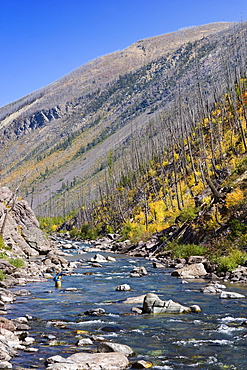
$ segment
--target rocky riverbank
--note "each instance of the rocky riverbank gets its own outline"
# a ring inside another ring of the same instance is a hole
[[[187,258],[172,258],[169,254],[155,253],[155,251],[159,249],[159,243],[157,236],[154,235],[152,239],[147,242],[140,242],[136,245],[133,245],[127,240],[123,242],[119,241],[119,234],[108,234],[108,235],[95,241],[89,240],[84,240],[85,243],[92,246],[86,250],[97,253],[109,251],[108,252],[124,254],[134,257],[141,257],[149,259],[153,261],[153,266],[156,268],[169,268],[174,269],[172,275],[182,279],[187,279],[202,278],[214,281],[219,279],[225,282],[247,284],[247,266],[239,266],[232,271],[221,272],[217,272],[217,265],[213,263],[203,256],[191,256]],[[59,234],[60,237],[70,240],[69,232],[64,234]]]
[[[4,187],[0,189],[0,220],[1,238],[0,269],[1,273],[0,290],[0,369],[12,369],[10,361],[12,357],[16,355],[16,350],[36,351],[30,347],[34,340],[29,335],[28,317],[21,317],[16,320],[9,320],[4,317],[7,313],[6,306],[14,302],[18,296],[30,295],[26,289],[15,290],[13,293],[9,288],[19,285],[22,287],[31,282],[43,282],[48,278],[52,277],[51,273],[55,273],[60,268],[66,271],[72,271],[76,265],[67,261],[57,243],[48,239],[40,229],[39,224],[32,210],[26,201],[21,199],[8,188]]]
[[[18,297],[31,294],[22,287],[31,282],[43,282],[51,278],[60,269],[68,275],[82,262],[68,262],[64,250],[73,248],[78,249],[78,254],[82,253],[79,248],[79,244],[71,241],[68,234],[62,234],[63,240],[55,238],[48,240],[41,230],[33,212],[25,200],[20,199],[7,188],[0,188],[0,224],[3,242],[0,263],[0,269],[5,277],[0,282],[0,369],[12,369],[11,359],[16,355],[18,350],[23,350],[28,352],[37,351],[32,345],[35,341],[29,334],[31,317],[27,316],[11,320],[4,317],[7,313],[7,306],[15,301]],[[220,279],[224,281],[247,283],[247,267],[241,266],[233,272],[219,275],[216,274],[216,266],[212,265],[205,257],[195,256],[185,259],[173,259],[168,256],[162,256],[154,257],[154,251],[156,247],[154,240],[147,243],[140,243],[136,246],[132,246],[129,241],[119,242],[118,235],[110,234],[105,237],[96,241],[86,241],[90,246],[84,251],[95,252],[95,257],[88,262],[93,267],[100,267],[102,263],[114,261],[112,257],[105,258],[99,252],[109,252],[125,254],[136,257],[144,257],[153,261],[153,268],[173,268],[172,275],[182,279],[181,281],[186,283],[186,279],[202,278],[207,279],[211,282]],[[87,369],[124,369],[129,366],[128,356],[125,349],[116,343],[117,349],[97,349],[98,353],[76,354],[65,359],[60,356],[54,356],[46,361],[47,369],[60,369],[79,370],[84,360],[91,364]],[[176,313],[187,312],[199,312],[200,307],[184,307],[171,300],[163,301],[157,296],[153,294],[148,294],[140,298],[143,305],[142,310],[135,308],[134,314],[168,312]],[[203,293],[222,295],[222,298],[240,298],[232,296],[229,292],[224,291],[224,286],[211,283]],[[144,267],[134,269],[131,273],[133,277],[141,277],[147,274]],[[144,361],[140,361],[135,366],[134,362],[131,367],[146,368],[152,365]],[[18,267],[12,260],[22,259],[23,266]],[[12,286],[21,285],[21,290],[11,291]],[[128,290],[125,284],[115,289]]]

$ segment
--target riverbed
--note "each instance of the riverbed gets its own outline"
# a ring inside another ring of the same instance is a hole
[[[154,268],[152,261],[142,258],[133,258],[123,255],[104,253],[115,258],[116,262],[108,262],[99,267],[91,267],[86,261],[96,253],[77,254],[88,245],[77,243],[77,249],[67,251],[69,261],[81,261],[81,265],[69,276],[63,276],[61,288],[55,288],[52,278],[43,283],[29,283],[25,288],[31,292],[31,296],[19,297],[15,303],[8,306],[8,319],[28,315],[33,318],[29,322],[31,329],[28,333],[36,340],[32,346],[37,352],[27,352],[19,351],[19,355],[12,360],[13,368],[20,366],[45,370],[45,359],[56,354],[66,357],[74,353],[83,351],[90,352],[95,350],[96,344],[78,347],[76,343],[81,338],[96,336],[101,336],[110,341],[129,345],[135,352],[135,356],[130,358],[130,361],[141,359],[152,362],[152,369],[188,369],[193,368],[209,370],[222,369],[246,370],[247,366],[247,326],[241,325],[247,318],[247,298],[222,300],[218,295],[207,295],[200,292],[201,288],[208,284],[208,281],[199,279],[189,280],[185,283],[170,274],[172,269]],[[196,304],[201,307],[201,313],[180,314],[136,315],[131,310],[133,306],[141,308],[141,304],[131,305],[121,302],[127,298],[139,296],[150,292],[156,293],[162,300],[171,299],[185,306]],[[236,292],[247,296],[247,285],[226,284],[226,290]],[[139,278],[130,276],[130,272],[137,266],[144,266],[149,274]],[[104,308],[105,314],[98,316],[84,315],[85,311],[93,308]],[[115,290],[118,285],[126,283],[131,286],[131,291],[125,292]],[[21,288],[16,286],[13,290]]]

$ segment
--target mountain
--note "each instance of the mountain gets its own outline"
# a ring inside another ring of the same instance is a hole
[[[37,214],[46,215],[64,214],[77,208],[86,200],[92,202],[98,198],[103,187],[111,182],[111,173],[112,161],[120,171],[114,172],[114,176],[121,177],[131,158],[137,142],[143,159],[150,160],[152,148],[147,148],[147,138],[157,142],[156,151],[162,138],[166,144],[166,130],[161,129],[161,117],[170,115],[175,106],[179,108],[179,101],[187,100],[192,106],[196,96],[201,96],[202,103],[198,110],[204,110],[234,82],[235,77],[245,72],[246,53],[247,25],[221,22],[180,30],[176,32],[139,41],[124,50],[113,53],[94,60],[79,68],[52,84],[0,109],[0,136],[1,178],[2,184],[15,188],[20,185],[21,194],[27,198]]]

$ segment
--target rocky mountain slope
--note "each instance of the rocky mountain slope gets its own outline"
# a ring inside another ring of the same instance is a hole
[[[234,73],[239,73],[242,68],[241,61],[236,70],[236,62],[245,51],[246,24],[232,24],[222,22],[188,29],[139,41],[128,48],[105,56],[88,63],[52,84],[20,100],[0,109],[0,137],[1,173],[2,183],[16,187],[24,177],[22,192],[26,196],[37,213],[44,214],[55,212],[69,211],[76,208],[78,196],[90,189],[90,197],[95,198],[97,184],[104,182],[105,168],[109,161],[109,154],[112,149],[118,159],[129,148],[134,139],[143,134],[150,121],[154,122],[154,136],[159,128],[159,118],[178,98],[186,95],[193,100],[193,96],[198,93],[198,80],[209,103],[215,99],[215,92],[221,93]],[[213,97],[210,88],[217,85]]]

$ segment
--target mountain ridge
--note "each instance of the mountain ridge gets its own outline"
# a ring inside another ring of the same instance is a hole
[[[34,167],[39,176],[30,175],[29,182],[30,186],[34,187],[36,195],[34,202],[35,206],[50,198],[51,194],[59,192],[61,187],[60,179],[64,178],[65,182],[72,182],[71,167],[77,166],[76,172],[82,182],[84,169],[80,174],[81,167],[100,167],[99,160],[99,152],[105,158],[109,150],[128,139],[132,135],[147,124],[150,119],[155,119],[159,113],[175,97],[175,88],[179,83],[180,89],[188,89],[193,78],[195,59],[194,55],[196,50],[198,60],[204,63],[205,84],[208,84],[207,77],[210,61],[206,59],[210,51],[217,57],[214,37],[219,39],[222,31],[226,39],[234,30],[237,24],[223,23],[210,24],[138,41],[124,50],[101,57],[79,68],[47,87],[40,90],[16,103],[22,111],[17,113],[15,104],[12,104],[14,119],[7,113],[11,112],[9,105],[7,110],[0,109],[1,114],[6,117],[0,124],[1,156],[6,158],[2,176],[8,183],[14,176],[14,181],[23,176],[29,167]],[[166,51],[157,58],[158,45],[168,39],[175,52],[167,51],[167,46],[163,46]],[[63,145],[65,149],[60,156],[55,156],[52,152],[56,145],[54,141]],[[70,82],[83,71],[85,75],[81,80],[74,85]],[[126,52],[132,62],[130,67],[126,61]],[[52,100],[48,93],[48,89],[55,91]],[[117,60],[117,67],[113,68],[114,63],[109,64],[109,60]],[[79,88],[81,81],[87,82],[83,88]],[[25,162],[27,157],[31,157],[31,162]],[[53,182],[47,177],[52,174]],[[217,62],[213,68],[217,70]],[[42,100],[49,103],[43,105]],[[117,140],[121,133],[121,141]],[[211,38],[207,40],[206,33]],[[197,41],[197,46],[191,43]],[[62,83],[63,89],[58,89]],[[86,177],[90,179],[90,172]],[[38,180],[43,178],[43,183]],[[37,111],[37,107],[43,108]],[[57,90],[61,92],[56,95]],[[97,156],[93,161],[96,152]]]

